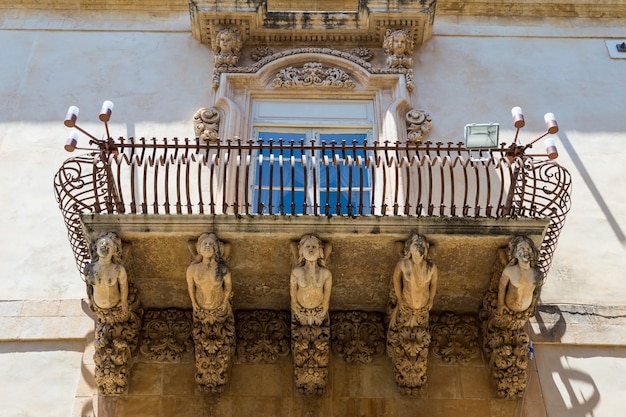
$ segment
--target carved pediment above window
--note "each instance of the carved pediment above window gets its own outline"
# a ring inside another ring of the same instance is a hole
[[[212,46],[218,31],[227,26],[237,27],[246,46],[293,45],[326,46],[330,44],[351,47],[380,47],[388,28],[409,28],[410,35],[415,46],[421,45],[431,37],[435,12],[436,0],[371,0],[365,1],[339,0],[331,4],[318,2],[294,2],[297,7],[281,7],[285,3],[271,0],[256,0],[243,2],[236,0],[223,0],[218,2],[211,0],[190,0],[189,5],[193,36],[206,46]]]
[[[276,88],[286,88],[309,87],[328,88],[351,89],[355,88],[355,83],[345,71],[337,68],[324,68],[321,63],[313,63],[307,63],[301,68],[288,67],[279,71],[272,81],[272,86]]]

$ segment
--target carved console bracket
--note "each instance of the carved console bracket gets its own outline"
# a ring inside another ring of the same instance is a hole
[[[94,365],[95,363],[95,382],[101,394],[123,394],[127,389],[133,358],[137,352],[143,312],[136,287],[128,279],[125,267],[122,264],[122,241],[115,232],[108,232],[98,237],[90,246],[92,261],[85,266],[85,279],[90,308],[96,313]]]
[[[195,136],[204,141],[213,143],[219,141],[219,135],[220,116],[218,111],[213,108],[201,108],[193,115],[194,128]]]
[[[540,289],[540,273],[536,265],[538,253],[531,239],[518,235],[509,242],[508,258],[501,252],[494,266],[494,275],[489,289],[484,299],[479,315],[481,323],[482,348],[499,396],[511,399],[521,397],[526,389],[530,339],[525,329],[528,320],[534,313]]]

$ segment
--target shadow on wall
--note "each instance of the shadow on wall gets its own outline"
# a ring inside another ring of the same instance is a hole
[[[597,356],[582,346],[575,346],[546,344],[539,348],[536,358],[541,388],[548,417],[592,417],[597,415],[595,411],[600,402],[601,396],[599,388],[591,375],[575,368],[569,362],[569,358],[592,358]],[[538,307],[536,328],[530,330],[536,335],[532,339],[537,339],[538,334],[542,338],[547,336],[551,342],[560,343],[567,326],[562,310],[557,306],[548,306],[544,305]]]

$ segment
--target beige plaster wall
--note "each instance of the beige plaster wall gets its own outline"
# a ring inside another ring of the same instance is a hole
[[[84,286],[74,265],[66,232],[52,192],[52,176],[67,154],[61,149],[68,131],[61,123],[68,105],[80,106],[80,125],[99,135],[103,130],[96,117],[103,99],[116,103],[111,128],[114,136],[192,136],[191,115],[210,101],[211,52],[190,36],[187,13],[103,14],[3,10],[0,16],[1,71],[0,76],[0,229],[5,233],[0,244],[0,293],[3,300],[75,300],[84,297]],[[434,127],[429,137],[435,140],[460,140],[466,122],[500,122],[504,140],[512,137],[509,108],[518,104],[525,110],[527,125],[521,136],[524,141],[542,133],[544,112],[555,112],[561,127],[557,140],[561,163],[571,171],[574,184],[573,204],[541,299],[547,303],[626,305],[626,255],[626,194],[621,190],[626,168],[620,158],[626,138],[622,114],[626,59],[610,59],[605,40],[626,38],[626,27],[619,21],[524,19],[469,19],[437,17],[433,38],[416,52],[414,104],[432,114]],[[85,334],[78,330],[73,336],[55,332],[7,346],[0,354],[0,361],[16,370],[1,376],[3,387],[17,381],[14,375],[40,375],[36,383],[18,381],[11,391],[3,391],[2,401],[19,400],[24,409],[10,408],[10,415],[66,416],[70,406],[67,393],[77,382],[82,368],[75,347],[49,350],[46,340],[84,340]],[[544,395],[549,395],[548,416],[585,415],[567,409],[566,392],[572,404],[585,403],[576,396],[595,384],[601,400],[590,405],[594,416],[612,416],[625,399],[615,391],[622,380],[623,352],[616,348],[596,349],[583,354],[564,345],[542,345],[537,352]],[[563,382],[566,391],[550,386],[550,365],[566,356],[571,367],[586,372],[579,391]],[[51,380],[60,381],[58,403],[51,407],[46,399],[28,401],[30,393],[51,392]],[[0,329],[0,341],[12,340],[4,324]],[[32,329],[19,311],[21,329]],[[590,343],[583,336],[575,343]],[[626,344],[622,337],[611,343]]]

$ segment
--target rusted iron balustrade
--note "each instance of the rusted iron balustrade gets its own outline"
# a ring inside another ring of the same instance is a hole
[[[278,140],[262,143],[253,141],[231,140],[209,145],[196,140],[120,139],[106,143],[91,154],[67,159],[55,176],[55,193],[66,223],[71,244],[80,271],[89,258],[86,243],[80,227],[79,215],[87,213],[138,214],[284,215],[411,216],[489,217],[550,217],[551,223],[542,250],[542,260],[547,271],[557,239],[570,205],[570,173],[554,162],[522,157],[508,158],[505,145],[498,149],[469,152],[461,143],[389,144],[361,145],[347,142],[322,144]],[[297,204],[293,197],[297,191],[293,178],[301,176],[300,191],[308,196]],[[260,181],[268,197],[262,199],[258,189]],[[336,175],[335,186],[327,179]],[[323,185],[320,178],[327,178]]]

